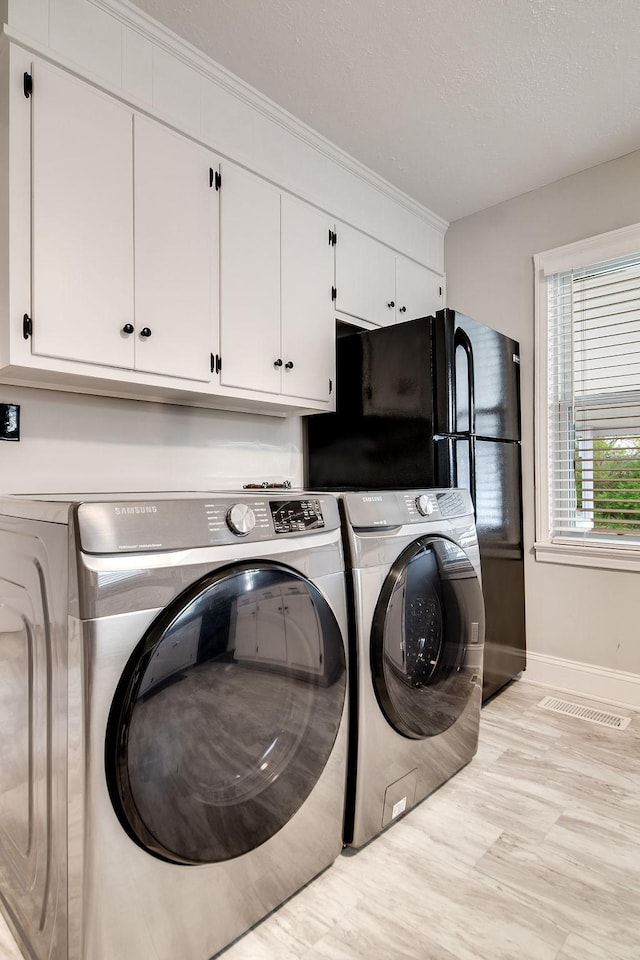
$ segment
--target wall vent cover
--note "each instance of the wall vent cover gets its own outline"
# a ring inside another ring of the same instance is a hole
[[[578,718],[590,722],[616,729],[623,730],[629,725],[631,718],[587,707],[573,702],[552,697],[546,697],[538,703],[538,707]]]

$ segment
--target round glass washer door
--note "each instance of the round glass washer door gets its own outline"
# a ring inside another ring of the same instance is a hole
[[[414,541],[398,558],[385,580],[374,613],[371,636],[371,664],[373,683],[379,704],[388,722],[400,733],[415,740],[441,734],[459,718],[482,680],[478,670],[484,636],[484,606],[481,588],[475,569],[465,552],[455,543],[443,537],[427,536]]]
[[[286,824],[306,800],[320,776],[331,753],[343,713],[346,687],[345,650],[340,628],[326,599],[312,582],[284,565],[263,562],[238,564],[215,571],[184,591],[152,623],[130,658],[117,689],[109,715],[105,751],[106,775],[112,802],[122,825],[138,844],[161,859],[185,865],[221,861],[245,854],[266,841]]]

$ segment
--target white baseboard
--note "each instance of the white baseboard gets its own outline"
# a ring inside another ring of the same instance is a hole
[[[588,664],[535,653],[527,650],[527,668],[522,676],[522,680],[551,687],[559,691],[585,696],[591,699],[630,708],[636,710],[640,710],[640,675],[609,669]]]

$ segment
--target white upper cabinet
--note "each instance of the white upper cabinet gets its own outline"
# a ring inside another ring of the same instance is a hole
[[[40,63],[33,66],[32,127],[32,349],[35,354],[124,367],[133,367],[133,342],[122,330],[134,321],[133,237],[132,112],[82,82]]]
[[[444,290],[442,277],[414,261],[400,255],[396,255],[396,315],[399,322],[431,315],[444,306],[443,294]]]
[[[218,295],[217,291],[218,257],[218,200],[215,184],[217,161],[208,151],[155,122],[136,115],[134,123],[135,277],[135,369],[208,382],[211,375],[211,354],[217,352]]]
[[[380,326],[432,314],[443,306],[443,277],[351,227],[341,224],[337,228],[337,242],[335,250],[336,298],[335,309],[342,314]]]
[[[330,244],[330,234],[333,230],[333,224],[325,214],[284,194],[281,199],[281,328],[282,390],[284,394],[311,400],[329,401],[334,375],[335,339],[332,294],[333,268],[333,248]]]
[[[220,352],[222,360],[220,383],[225,386],[275,393],[280,393],[280,367],[276,365],[280,355],[280,192],[269,184],[232,163],[222,163],[221,168],[222,185],[220,192]]]
[[[217,352],[217,266],[218,202],[214,179],[217,160],[206,150],[160,124],[137,115],[78,80],[40,63],[34,66],[34,93],[32,97],[32,346],[33,354],[207,382],[211,376],[211,355]]]
[[[329,244],[330,219],[312,207],[285,195],[265,181],[232,164],[224,163],[221,169],[220,292],[221,386],[256,390],[309,401],[327,402],[330,396],[334,357],[334,330],[331,292],[333,276],[333,249]]]
[[[384,196],[336,149],[335,159],[306,136],[293,138],[283,115],[267,116],[228,86],[228,74],[203,77],[200,59],[191,63],[185,51],[158,46],[155,34],[143,35],[105,0],[97,17],[78,20],[75,0],[57,0],[46,16],[10,14],[0,64],[0,103],[6,142],[0,169],[2,195],[10,199],[0,241],[0,294],[5,306],[0,334],[0,373],[2,382],[280,415],[331,410],[334,406],[336,316],[365,326],[380,326],[432,312],[444,303],[440,292],[445,222],[402,199]],[[336,226],[336,215],[363,228]],[[75,64],[74,75],[58,64]],[[252,156],[246,145],[258,144]]]
[[[358,319],[363,319],[380,326],[395,322],[395,255],[394,251],[357,230],[340,223],[337,228],[337,241],[335,250],[336,310]]]

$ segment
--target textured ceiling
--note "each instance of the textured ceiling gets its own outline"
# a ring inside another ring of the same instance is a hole
[[[450,221],[573,173],[640,148],[640,2],[634,0],[320,0],[137,0],[133,3],[414,198]]]

